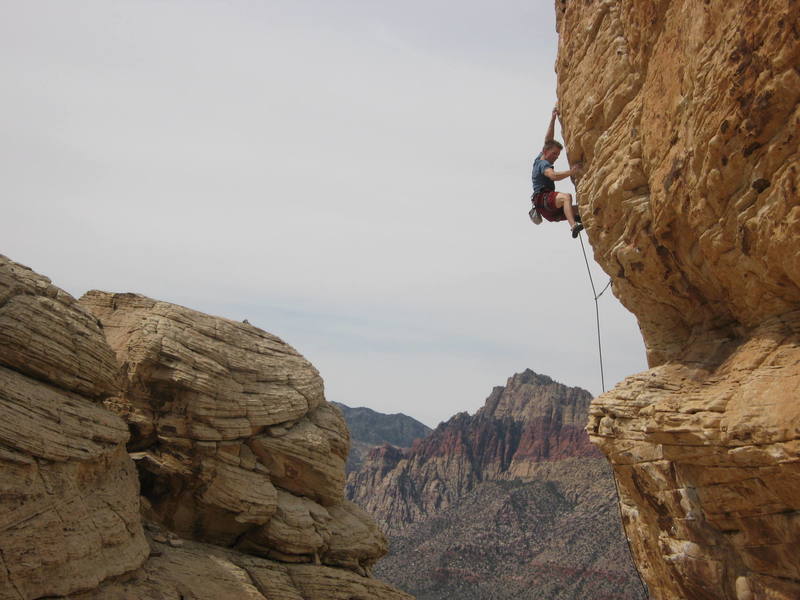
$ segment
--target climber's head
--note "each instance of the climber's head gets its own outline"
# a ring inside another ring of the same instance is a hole
[[[555,140],[550,140],[545,143],[542,151],[542,155],[544,159],[552,163],[556,161],[560,154],[563,148],[562,144]]]

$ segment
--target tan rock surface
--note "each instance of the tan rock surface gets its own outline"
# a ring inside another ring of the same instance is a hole
[[[347,571],[325,567],[315,568],[309,565],[293,565],[288,568],[291,577],[304,600],[413,600],[411,596],[375,579],[362,577]]]
[[[248,534],[239,544],[239,548],[247,552],[286,561],[301,562],[318,561],[320,552],[329,536],[327,524],[331,521],[331,514],[323,507],[307,498],[297,496],[282,490],[278,490],[278,503],[276,512],[265,526]]]
[[[152,443],[155,435],[209,442],[234,440],[255,435],[271,425],[284,424],[297,420],[324,402],[322,381],[316,369],[293,349],[278,338],[249,325],[207,315],[182,307],[132,294],[115,294],[93,291],[86,294],[80,301],[103,322],[105,334],[119,361],[126,366],[125,399],[133,414],[138,435],[131,441],[134,448]],[[153,406],[155,396],[162,405]]]
[[[800,597],[800,408],[800,195],[800,133],[800,3],[784,0],[714,2],[605,0],[586,3],[556,1],[559,35],[559,100],[570,161],[584,160],[587,171],[578,183],[578,199],[596,259],[613,278],[615,294],[637,317],[645,339],[651,371],[630,378],[593,402],[588,431],[612,462],[622,491],[626,528],[653,599],[787,599]]]
[[[80,306],[72,296],[52,284],[49,279],[0,255],[0,361],[3,365],[36,379],[90,398],[102,398],[117,392],[117,366],[114,354],[106,343],[96,318]]]
[[[369,573],[373,564],[387,552],[387,543],[383,533],[369,515],[357,505],[349,501],[345,501],[330,508],[332,520],[329,526],[331,534],[328,543],[328,547],[323,555],[324,563],[344,567],[365,575]]]
[[[309,419],[301,421],[287,430],[277,427],[270,430],[268,434],[255,437],[249,444],[250,448],[267,468],[273,481],[288,490],[311,497],[325,505],[335,504],[343,499],[344,477],[344,464],[348,450],[348,433],[339,411],[326,402],[309,415]]]
[[[153,554],[141,570],[107,583],[90,592],[70,596],[74,600],[178,600],[188,598],[199,600],[411,600],[412,597],[382,582],[339,569],[321,566],[285,564],[187,540],[176,540],[163,534],[156,534],[151,539]]]
[[[320,376],[308,362],[280,340],[261,330],[134,295],[88,294],[81,303],[28,269],[0,256],[0,516],[0,599],[23,600],[45,597],[165,599],[169,598],[303,600],[320,598],[407,599],[407,595],[368,577],[373,563],[386,552],[386,539],[367,515],[343,499],[344,468],[349,436],[339,411],[325,401]],[[182,534],[305,565],[285,564],[189,541],[151,523],[153,554],[141,526],[139,477],[143,512]],[[103,317],[109,326],[106,331],[87,306]],[[124,447],[130,438],[131,456]],[[108,407],[127,418],[127,424]]]
[[[89,294],[95,310],[109,320],[110,330],[76,300],[30,270],[0,256],[0,524],[0,599],[19,600],[56,596],[103,598],[298,598],[409,598],[386,584],[362,576],[386,550],[386,540],[370,519],[343,499],[344,461],[348,448],[348,434],[338,410],[325,402],[318,373],[305,359],[275,337],[254,328],[132,295]],[[314,562],[295,574],[292,566],[181,539],[171,532],[154,528],[152,557],[141,525],[138,467],[146,497],[142,500],[144,512],[189,535],[244,547],[247,533],[269,531],[263,552],[276,552],[282,560]],[[304,494],[300,497],[272,484],[270,471],[251,448],[270,459],[277,480]],[[132,458],[125,450],[132,430]],[[128,417],[130,427],[107,406]],[[116,345],[112,351],[103,333]]]
[[[368,576],[373,564],[388,551],[385,537],[371,517],[356,505],[348,501],[326,508],[307,498],[301,498],[279,489],[277,510],[268,523],[262,527],[251,531],[241,538],[236,547],[245,552],[286,562],[311,562],[343,567]]]
[[[366,574],[374,562],[387,551],[386,540],[368,516],[344,500],[344,467],[349,445],[348,432],[339,410],[324,400],[322,380],[314,367],[282,340],[255,327],[132,294],[115,294],[93,291],[80,299],[101,321],[125,373],[122,393],[107,404],[128,419],[135,436],[131,443],[142,480],[142,493],[148,500],[148,516],[186,538],[215,543],[281,561],[331,564]]]
[[[125,423],[97,402],[116,388],[116,362],[96,320],[70,296],[27,268],[0,256],[0,471],[0,597],[17,600],[64,594],[94,586],[106,579],[140,567],[148,552],[139,517],[138,484],[135,468],[123,447],[129,435]]]

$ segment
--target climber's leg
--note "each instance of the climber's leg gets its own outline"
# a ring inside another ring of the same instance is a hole
[[[577,222],[575,215],[577,215],[577,205],[572,205],[572,198],[571,194],[563,193],[558,192],[556,196],[556,206],[563,209],[564,214],[572,230],[574,230]]]

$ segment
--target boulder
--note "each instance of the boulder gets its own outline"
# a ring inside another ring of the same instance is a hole
[[[116,361],[96,319],[71,296],[31,270],[0,255],[0,471],[0,597],[18,600],[67,594],[92,587],[107,579],[138,568],[149,555],[140,520],[136,470],[124,447],[129,435],[124,421],[101,406],[103,397],[118,392]]]
[[[345,465],[350,439],[340,411],[325,400],[322,380],[315,368],[284,341],[255,327],[132,294],[115,294],[91,291],[80,302],[99,318],[122,367],[122,392],[106,404],[127,420],[133,433],[129,446],[140,472],[148,517],[182,537],[236,548],[247,553],[291,563],[319,563],[346,567],[365,575],[373,563],[388,550],[385,538],[369,518],[344,500]]]
[[[325,401],[320,375],[305,359],[278,338],[255,328],[131,294],[89,293],[79,302],[31,270],[0,256],[0,509],[0,597],[17,600],[51,597],[122,599],[238,598],[290,600],[340,598],[407,600],[409,596],[369,577],[372,564],[387,551],[385,537],[365,514],[343,499],[344,467],[349,439],[340,411]],[[148,518],[149,541],[143,529],[141,514]],[[194,542],[203,539],[235,550]]]

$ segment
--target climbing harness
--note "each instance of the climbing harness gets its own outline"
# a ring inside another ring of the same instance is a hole
[[[595,304],[596,314],[597,335],[602,389],[605,394],[604,372],[601,340],[599,310],[598,300],[612,284],[611,278],[598,295],[594,284],[582,236],[579,232],[578,236],[580,240],[581,247],[587,270]],[[630,539],[625,530],[623,523],[622,501],[618,482],[616,476],[612,475],[612,479],[614,483],[617,496],[617,504],[624,537],[625,537],[632,563],[639,579],[644,593],[644,598],[650,598],[648,587],[643,578],[635,559]]]

